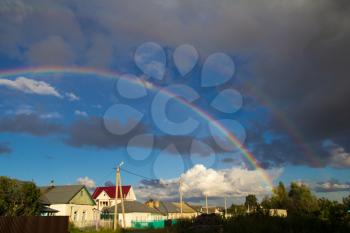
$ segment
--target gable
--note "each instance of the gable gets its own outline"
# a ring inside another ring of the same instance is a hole
[[[101,192],[105,191],[108,195],[109,197],[114,199],[116,194],[116,187],[114,186],[111,186],[107,187],[97,187],[92,196],[94,198],[92,199],[97,199]],[[131,186],[121,186],[122,188],[123,195],[124,197],[127,196],[131,188]],[[118,188],[118,198],[121,198],[120,190]]]
[[[95,203],[90,194],[85,187],[75,194],[75,195],[70,201],[69,203],[71,204],[88,205],[95,205]]]
[[[104,199],[111,199],[109,195],[107,195],[109,194],[104,191],[102,191],[95,199],[101,200]]]

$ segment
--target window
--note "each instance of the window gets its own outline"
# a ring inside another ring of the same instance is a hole
[[[73,221],[77,221],[78,216],[78,212],[76,211],[74,211],[73,217]]]
[[[86,215],[86,211],[83,211],[82,216],[82,222],[85,222]]]

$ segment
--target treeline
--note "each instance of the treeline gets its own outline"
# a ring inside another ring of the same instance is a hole
[[[25,182],[0,176],[0,216],[31,216],[39,214],[39,205],[40,191],[33,182]]]
[[[341,233],[350,232],[350,197],[343,198],[342,202],[333,201],[323,198],[317,198],[312,192],[308,186],[296,183],[291,183],[288,190],[281,181],[274,189],[271,196],[265,197],[260,204],[255,195],[247,195],[244,205],[232,205],[228,210],[228,218],[223,218],[216,216],[202,216],[193,220],[181,220],[173,232],[180,233],[213,233],[217,232],[230,233],[296,233]],[[270,216],[269,209],[282,209],[287,210],[287,217]]]
[[[232,205],[228,212],[235,216],[241,215],[245,213],[256,213],[270,209],[283,209],[287,210],[288,216],[301,216],[316,217],[322,220],[326,220],[334,222],[336,221],[343,222],[349,219],[350,201],[350,196],[343,198],[342,202],[332,201],[325,198],[317,198],[312,192],[308,186],[292,182],[288,190],[281,181],[273,190],[272,196],[265,197],[259,205],[257,198],[253,195],[248,195],[244,205]]]

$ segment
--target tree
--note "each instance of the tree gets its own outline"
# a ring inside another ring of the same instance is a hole
[[[246,209],[244,205],[238,205],[232,204],[230,208],[228,209],[228,213],[232,214],[230,215],[235,217],[237,216],[241,216],[246,214]]]
[[[343,198],[343,203],[344,205],[347,210],[350,210],[350,195],[347,197]]]
[[[292,214],[299,215],[314,215],[319,209],[317,198],[312,194],[310,190],[306,185],[302,184],[298,184],[294,182],[292,182],[290,186],[290,190],[288,194],[289,200],[290,200],[289,205],[288,211]]]
[[[245,202],[245,206],[249,211],[253,210],[254,211],[257,209],[258,205],[257,199],[255,195],[249,194],[251,195],[246,196]]]
[[[8,177],[0,177],[0,216],[29,216],[38,214],[39,205],[40,191],[33,182],[24,182],[7,178]]]

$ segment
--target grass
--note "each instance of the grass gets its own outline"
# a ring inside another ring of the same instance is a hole
[[[129,229],[131,230],[116,230],[118,231],[102,229],[98,231],[94,230],[82,230],[75,228],[71,228],[69,232],[72,233],[167,233],[165,229],[156,229],[158,230],[152,229],[141,229],[135,230]]]

